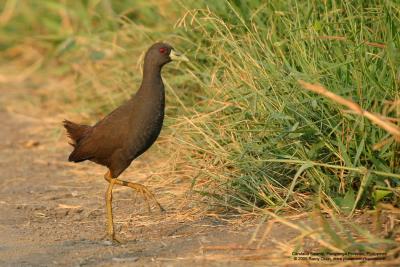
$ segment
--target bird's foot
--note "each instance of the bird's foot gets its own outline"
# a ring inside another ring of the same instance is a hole
[[[165,210],[161,205],[156,199],[153,193],[145,186],[140,184],[130,183],[131,185],[130,187],[140,193],[144,198],[147,205],[148,211],[150,214],[151,212],[151,208],[150,203],[152,199],[159,208],[160,212],[165,212]]]
[[[151,213],[151,208],[150,204],[151,200],[159,207],[161,213],[166,211],[156,199],[153,193],[145,186],[141,184],[130,182],[124,181],[117,178],[113,178],[109,170],[104,176],[105,179],[110,183],[112,182],[119,185],[129,187],[141,194],[144,198],[148,208],[149,213]]]
[[[162,207],[164,206],[159,205],[159,209],[161,213],[165,213],[167,211]]]
[[[151,214],[152,212],[150,202],[150,200],[146,192],[140,192],[144,198],[145,200],[145,202],[147,206],[148,213]],[[157,200],[156,201],[154,197],[154,200],[160,211],[160,213],[163,213],[167,211],[160,205],[162,204],[159,204]]]
[[[115,237],[115,234],[110,234],[108,233],[106,234],[101,238],[102,242],[106,245],[120,245],[124,243],[124,242],[119,239]]]

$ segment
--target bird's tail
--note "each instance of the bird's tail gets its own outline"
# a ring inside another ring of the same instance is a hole
[[[67,131],[68,135],[72,142],[71,145],[75,147],[79,144],[79,142],[88,132],[91,128],[91,126],[85,125],[76,124],[76,123],[66,120],[65,121],[64,119],[63,124]]]

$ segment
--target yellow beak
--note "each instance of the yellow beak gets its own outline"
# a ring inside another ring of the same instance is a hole
[[[171,50],[170,55],[169,55],[172,61],[183,61],[188,62],[189,60],[186,56],[174,50]]]

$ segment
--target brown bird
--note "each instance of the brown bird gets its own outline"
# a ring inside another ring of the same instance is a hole
[[[104,177],[109,184],[106,194],[107,236],[113,241],[119,242],[115,236],[112,209],[112,190],[114,184],[130,187],[143,195],[147,203],[152,198],[162,211],[162,206],[158,203],[153,194],[143,185],[118,179],[119,175],[130,165],[132,161],[146,151],[155,141],[159,135],[163,124],[165,104],[165,94],[163,81],[161,75],[161,70],[164,65],[174,60],[179,61],[189,61],[186,57],[175,51],[168,43],[155,43],[147,50],[144,60],[143,77],[141,85],[136,94],[130,99],[94,125],[95,126],[81,125],[67,120],[63,122],[74,148],[69,157],[69,161],[78,162],[88,160],[109,168]]]

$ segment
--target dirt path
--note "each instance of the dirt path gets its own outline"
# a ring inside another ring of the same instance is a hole
[[[20,107],[18,112],[13,112],[8,103],[18,103],[20,97],[32,92],[28,90],[8,84],[0,85],[0,170],[0,266],[186,266],[190,264],[198,266],[262,266],[275,265],[267,255],[266,248],[272,248],[274,241],[279,240],[284,229],[280,229],[257,251],[244,249],[257,224],[243,216],[214,214],[198,207],[194,198],[189,192],[190,181],[165,181],[157,171],[157,166],[163,163],[150,152],[138,160],[124,173],[123,178],[148,185],[168,212],[162,214],[155,209],[149,214],[141,198],[127,188],[116,188],[114,196],[114,212],[118,236],[127,242],[118,246],[109,245],[100,240],[105,231],[104,195],[106,184],[102,177],[106,169],[91,163],[73,164],[65,161],[71,149],[67,144],[60,122],[63,115],[36,116]]]

